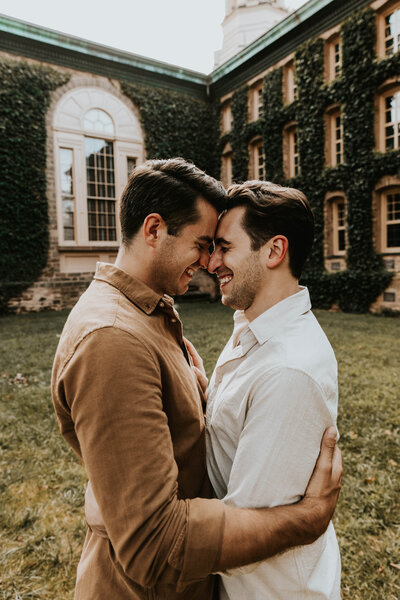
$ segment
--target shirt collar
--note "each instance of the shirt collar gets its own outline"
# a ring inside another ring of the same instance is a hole
[[[151,314],[155,309],[157,305],[161,302],[160,306],[164,306],[163,303],[168,306],[172,307],[173,303],[173,299],[166,295],[162,296],[157,293],[140,280],[134,277],[112,264],[98,262],[96,266],[96,271],[94,277],[95,280],[104,281],[121,291],[125,296],[147,314]]]
[[[311,309],[311,303],[308,288],[300,286],[300,290],[296,293],[279,302],[267,310],[249,323],[249,327],[260,345],[264,343],[279,332],[283,328],[286,323],[307,312]]]

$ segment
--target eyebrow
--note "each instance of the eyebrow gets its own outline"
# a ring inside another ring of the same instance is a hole
[[[213,239],[208,236],[200,236],[196,238],[198,239],[196,240],[207,243],[209,246],[212,242],[213,244]]]
[[[223,244],[229,246],[231,245],[231,242],[228,241],[221,237],[214,239],[214,241],[215,245],[219,245]]]

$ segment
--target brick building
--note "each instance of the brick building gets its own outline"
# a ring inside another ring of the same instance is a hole
[[[118,201],[131,169],[148,157],[167,155],[169,146],[162,143],[156,119],[150,120],[148,104],[136,102],[137,93],[127,93],[134,86],[160,94],[165,90],[170,116],[192,127],[193,105],[209,116],[200,126],[209,135],[216,157],[207,170],[228,185],[236,179],[271,179],[306,189],[318,218],[316,259],[325,274],[358,273],[358,263],[368,272],[363,256],[368,253],[372,272],[385,268],[395,273],[391,282],[372,297],[371,310],[400,309],[400,73],[400,60],[396,63],[400,37],[400,0],[311,0],[293,14],[286,14],[281,2],[226,0],[224,48],[216,54],[216,69],[208,76],[88,42],[6,17],[0,17],[0,61],[5,61],[9,68],[22,63],[49,67],[66,78],[51,92],[45,116],[46,140],[46,193],[49,235],[46,264],[34,281],[29,282],[7,301],[14,311],[69,308],[90,282],[97,261],[114,261],[119,243]],[[358,124],[354,114],[363,117],[363,107],[357,105],[366,85],[361,75],[356,76],[358,51],[368,55],[371,114],[371,135],[355,145]],[[204,273],[199,273],[192,292],[216,296],[214,281]],[[362,32],[363,23],[369,23],[370,36],[357,49],[357,31]],[[194,150],[187,151],[185,156],[206,167]],[[263,10],[266,34],[256,28]],[[190,107],[179,114],[178,97]],[[177,139],[172,153],[185,154]],[[312,56],[316,66],[311,68],[308,57]],[[356,16],[369,14],[368,21]]]

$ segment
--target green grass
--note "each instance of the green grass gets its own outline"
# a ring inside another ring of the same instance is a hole
[[[59,434],[50,399],[50,377],[52,360],[67,313],[43,313],[3,317],[0,321],[2,345],[0,373],[1,404],[0,441],[0,600],[22,600],[36,598],[51,600],[72,600],[75,572],[85,531],[83,512],[84,471]],[[340,396],[339,426],[345,463],[344,485],[335,518],[335,524],[342,552],[344,600],[396,600],[400,599],[398,478],[399,452],[399,393],[400,320],[316,311],[317,315],[334,348],[339,362]],[[218,304],[189,304],[180,307],[186,335],[193,341],[203,356],[209,374],[231,330],[233,312]]]

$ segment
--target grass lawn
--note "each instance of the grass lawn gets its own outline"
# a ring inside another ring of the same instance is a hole
[[[82,468],[59,434],[50,399],[50,377],[52,360],[67,313],[41,313],[0,318],[1,350],[0,381],[1,386],[0,457],[0,600],[22,600],[36,598],[51,600],[72,600],[76,566],[84,536],[83,499],[85,476]],[[382,318],[315,311],[334,348],[339,362],[341,446],[345,462],[344,485],[335,518],[335,524],[342,552],[344,600],[396,600],[400,599],[399,512],[399,449],[400,319]],[[231,311],[218,304],[187,304],[180,307],[186,335],[194,342],[204,359],[209,374],[231,330]]]

